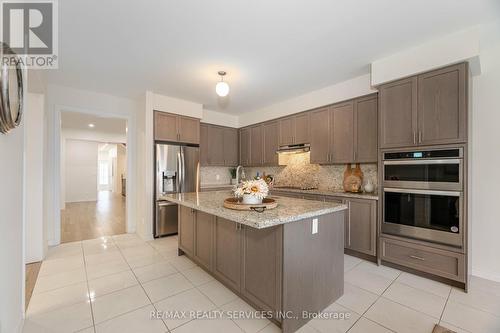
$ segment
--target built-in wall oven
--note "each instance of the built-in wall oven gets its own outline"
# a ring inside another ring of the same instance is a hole
[[[382,232],[445,244],[459,247],[463,246],[464,203],[463,168],[463,149],[458,147],[453,149],[418,150],[383,153],[383,211]]]

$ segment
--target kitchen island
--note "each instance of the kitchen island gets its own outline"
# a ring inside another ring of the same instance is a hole
[[[294,332],[310,320],[315,313],[322,311],[343,294],[344,213],[348,207],[342,204],[274,196],[278,203],[276,208],[261,213],[253,211],[235,211],[223,207],[223,200],[231,196],[230,191],[183,193],[162,196],[162,199],[177,203],[179,207],[179,254],[185,254],[221,282],[282,327],[283,332]]]

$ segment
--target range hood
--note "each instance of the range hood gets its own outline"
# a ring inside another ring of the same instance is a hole
[[[279,149],[277,151],[278,154],[290,154],[305,153],[310,151],[310,144],[294,144],[290,145],[287,145],[279,146]]]

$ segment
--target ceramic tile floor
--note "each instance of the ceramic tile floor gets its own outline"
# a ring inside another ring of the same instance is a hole
[[[47,259],[43,262],[27,312],[24,333],[37,332],[82,332],[86,333],[117,332],[149,333],[160,332],[226,332],[267,333],[280,332],[279,328],[265,319],[249,319],[229,318],[228,314],[216,319],[182,317],[155,319],[149,319],[152,311],[253,311],[250,306],[184,256],[176,257],[177,237],[171,237],[145,242],[132,233],[80,242],[68,243],[50,249]],[[457,332],[482,333],[500,332],[500,284],[474,277],[468,294],[452,287],[387,267],[380,266],[345,255],[345,295],[324,311],[346,314],[344,319],[312,319],[299,333],[323,333],[338,332],[361,333],[431,333],[436,322]]]

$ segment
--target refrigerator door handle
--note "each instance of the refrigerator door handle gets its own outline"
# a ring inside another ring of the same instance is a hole
[[[178,152],[177,155],[177,168],[178,172],[176,182],[176,192],[179,193],[181,192],[182,172],[182,165],[181,156],[181,152]]]
[[[181,155],[181,161],[182,179],[182,186],[181,191],[184,192],[185,190],[185,185],[186,187],[185,180],[185,176],[186,172],[185,167],[185,162],[184,147],[181,147],[180,153]]]

